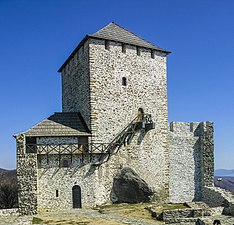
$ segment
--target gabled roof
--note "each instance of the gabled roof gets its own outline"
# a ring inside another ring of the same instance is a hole
[[[131,45],[140,46],[138,47],[143,47],[156,50],[163,52],[167,54],[172,53],[169,51],[156,46],[140,37],[120,26],[113,22],[111,22],[106,26],[95,33],[93,34],[86,35],[85,37],[79,44],[60,68],[57,72],[62,72],[62,70],[79,49],[85,42],[87,40],[91,37],[92,38],[102,39],[107,40],[115,41]]]
[[[30,129],[22,133],[23,134],[27,136],[89,136],[91,135],[89,130],[83,118],[79,112],[66,113],[62,112],[60,113],[55,113],[51,116],[39,123],[34,126]]]

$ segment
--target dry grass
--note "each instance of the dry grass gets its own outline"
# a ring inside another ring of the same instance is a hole
[[[155,203],[140,203],[138,204],[118,204],[108,205],[100,207],[100,211],[104,213],[111,213],[136,217],[148,219],[152,219],[151,216],[151,215],[146,208],[152,207],[158,214],[165,210],[183,209],[189,207],[182,205],[184,204],[167,204],[159,205]]]
[[[106,224],[113,225],[120,225],[123,223],[120,223],[113,221],[103,219],[99,218],[85,217],[73,217],[69,216],[61,218],[62,217],[56,216],[50,216],[52,217],[46,216],[40,216],[40,218],[36,218],[35,222],[32,224],[39,224],[58,225],[108,225]]]
[[[148,219],[152,220],[151,214],[145,209],[149,204],[142,203],[140,204],[117,204],[102,206],[99,211],[102,213],[104,213],[117,214],[121,216],[121,215],[129,217],[134,217]]]
[[[171,204],[161,205],[145,203],[139,204],[121,204],[105,205],[94,209],[100,212],[99,216],[93,215],[89,216],[88,211],[87,214],[75,214],[77,213],[71,214],[69,213],[67,214],[63,212],[62,214],[58,213],[44,213],[40,214],[36,217],[33,218],[33,224],[38,224],[59,225],[122,225],[127,223],[116,222],[114,218],[136,218],[143,219],[147,221],[151,221],[156,224],[161,224],[161,222],[157,221],[151,217],[151,213],[147,209],[147,207],[153,208],[159,215],[163,210],[172,209],[180,209],[186,207],[181,204]],[[107,219],[105,216],[106,214],[115,217],[112,219]],[[103,217],[101,218],[102,213]]]

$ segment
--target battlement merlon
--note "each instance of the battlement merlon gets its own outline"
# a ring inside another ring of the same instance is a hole
[[[213,123],[214,122],[208,121],[204,122],[170,122],[170,132],[174,132],[172,133],[175,134],[179,136],[192,135],[197,136],[210,135],[214,136],[213,135],[214,130]]]

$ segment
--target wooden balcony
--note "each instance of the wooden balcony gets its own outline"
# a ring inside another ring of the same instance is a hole
[[[26,144],[26,153],[46,154],[108,154],[108,149],[111,147],[110,144],[106,143],[99,143],[79,144],[33,144],[29,143],[31,144]]]

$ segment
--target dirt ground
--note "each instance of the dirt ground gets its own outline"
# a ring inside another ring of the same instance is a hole
[[[33,224],[40,224],[61,225],[66,225],[64,224],[73,225],[114,225],[133,224],[158,225],[163,223],[154,219],[146,208],[150,205],[146,204],[120,204],[118,205],[114,205],[104,206],[93,209],[80,209],[72,210],[65,212],[57,212],[43,213],[39,214],[33,218]]]
[[[144,204],[124,204],[108,205],[91,209],[76,209],[60,211],[48,212],[41,212],[34,216],[18,216],[0,217],[0,225],[30,225],[34,224],[39,225],[80,225],[127,225],[125,224],[134,225],[162,225],[166,223],[154,219],[151,214],[147,208],[153,207],[158,214],[166,209],[174,209],[185,208],[182,204],[154,205],[146,203]],[[206,224],[212,225],[214,219],[220,219],[222,225],[234,225],[234,217],[229,217],[221,215],[214,216],[216,217],[207,218],[209,222]],[[193,225],[196,223],[192,222],[190,223],[175,223],[172,225]]]

